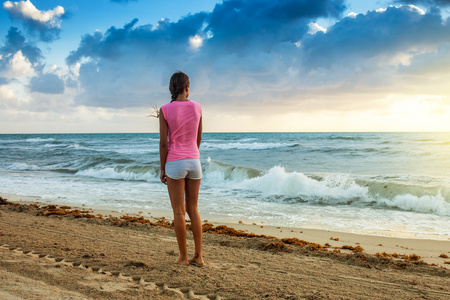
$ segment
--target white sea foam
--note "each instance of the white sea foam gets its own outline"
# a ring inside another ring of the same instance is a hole
[[[436,195],[431,195],[417,196],[409,194],[400,195],[396,196],[392,199],[380,198],[382,199],[377,199],[378,203],[383,204],[389,207],[398,208],[402,210],[436,214],[444,216],[450,216],[450,203],[439,193]]]
[[[55,139],[53,138],[30,138],[25,140],[25,141],[28,142],[36,143],[37,142],[46,142],[55,141]]]
[[[369,186],[363,186],[359,184],[348,174],[326,174],[318,179],[299,172],[288,172],[282,167],[273,167],[263,175],[257,175],[258,170],[224,164],[208,159],[208,164],[205,169],[204,183],[210,187],[219,187],[235,190],[237,189],[257,193],[265,199],[273,201],[303,202],[312,204],[331,205],[344,205],[376,207],[435,214],[443,216],[450,216],[450,204],[440,192],[428,195],[414,195],[406,193],[405,188],[396,190],[401,193],[388,198],[384,195],[371,193]]]
[[[82,146],[76,143],[69,145],[68,148],[71,148],[79,150],[95,150],[87,147],[83,146]]]
[[[146,147],[148,148],[135,149],[137,148],[117,148],[109,150],[117,153],[124,154],[138,154],[155,153],[159,153],[159,148],[150,148]]]
[[[248,143],[235,142],[220,144],[215,144],[217,143],[212,144],[207,142],[205,142],[201,144],[201,148],[208,149],[217,149],[228,150],[232,149],[245,150],[264,150],[277,148],[290,147],[296,146],[299,144],[293,143],[258,143],[260,142]]]
[[[40,168],[38,166],[34,165],[30,165],[26,163],[15,162],[17,163],[12,163],[8,164],[0,165],[2,169],[8,170],[23,171],[33,171],[40,170]]]
[[[247,180],[243,182],[243,187],[253,190],[259,191],[268,196],[299,197],[304,201],[321,203],[334,204],[347,203],[356,199],[363,199],[367,194],[367,188],[358,185],[345,174],[331,174],[327,176],[321,181],[311,178],[302,173],[295,172],[287,173],[283,167],[274,167],[268,171],[265,175]]]

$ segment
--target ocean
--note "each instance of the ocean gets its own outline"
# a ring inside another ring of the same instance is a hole
[[[199,210],[202,218],[210,221],[235,223],[239,220],[250,223],[301,228],[309,228],[374,235],[443,240],[450,240],[450,133],[204,133],[200,149],[203,175],[199,199]],[[50,200],[62,203],[129,212],[164,212],[171,216],[171,209],[166,188],[159,180],[159,135],[155,133],[140,134],[46,134],[0,135],[0,192],[25,196],[39,196],[42,202]]]

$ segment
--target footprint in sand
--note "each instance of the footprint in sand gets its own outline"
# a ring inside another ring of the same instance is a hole
[[[253,266],[260,268],[261,267],[261,263],[253,261],[249,263],[252,267]]]
[[[62,265],[81,268],[94,273],[86,277],[87,281],[79,282],[81,284],[106,292],[124,291],[135,288],[138,284],[142,289],[149,290],[158,290],[162,293],[168,295],[177,295],[187,299],[216,300],[221,300],[220,296],[216,294],[202,295],[196,295],[191,287],[183,287],[179,288],[170,286],[163,282],[154,282],[148,279],[144,279],[140,276],[131,276],[127,274],[122,274],[118,271],[105,272],[98,267],[90,267],[86,265],[83,265],[81,261],[68,261],[61,257],[53,257],[48,254],[35,252],[31,250],[25,250],[6,244],[0,246],[13,252],[37,259],[44,258],[53,262],[55,266],[61,267]],[[108,275],[115,277],[115,280],[126,280],[126,282],[112,282],[108,279]],[[251,262],[250,264],[260,267],[261,264],[257,262]]]

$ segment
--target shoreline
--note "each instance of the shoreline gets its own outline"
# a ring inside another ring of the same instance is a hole
[[[278,238],[267,236],[256,236],[245,232],[256,231],[256,225],[240,224],[229,227],[204,222],[203,227],[203,252],[206,265],[201,268],[176,264],[178,247],[176,237],[170,221],[163,218],[154,223],[138,215],[124,215],[120,217],[93,215],[100,212],[84,207],[78,209],[61,206],[8,201],[1,197],[0,202],[0,297],[28,299],[39,299],[68,296],[72,299],[261,299],[380,299],[387,297],[398,299],[422,299],[424,295],[434,299],[448,299],[450,295],[450,270],[447,266],[431,265],[426,257],[422,258],[412,254],[405,257],[379,256],[369,254],[362,239],[366,238],[375,243],[380,241],[375,238],[356,235],[337,235],[328,231],[305,230],[301,232],[289,232],[299,238]],[[260,229],[267,234],[288,235],[282,228],[265,226]],[[188,256],[193,255],[194,245],[192,233],[187,231]],[[426,244],[413,241],[417,247],[399,252],[423,250],[427,252]],[[349,248],[328,245],[346,244]],[[318,245],[321,238],[328,243]],[[388,251],[387,245],[377,247]]]
[[[237,218],[233,219],[229,217],[214,217],[205,212],[200,211],[202,220],[209,220],[214,224],[221,224],[233,227],[241,227],[244,225],[257,225],[249,227],[261,233],[266,230],[259,230],[260,225],[266,228],[281,228],[284,232],[288,232],[292,230],[328,232],[339,234],[349,235],[366,236],[397,239],[402,240],[409,239],[414,240],[437,241],[450,242],[450,232],[447,234],[441,234],[402,232],[403,236],[398,236],[394,233],[399,233],[399,231],[393,231],[392,235],[386,234],[386,231],[379,231],[373,230],[369,232],[359,232],[343,231],[324,228],[313,228],[297,226],[293,227],[278,225],[273,225],[262,222],[255,222],[241,218]],[[20,195],[9,193],[4,193],[0,191],[0,195],[14,202],[20,202],[25,204],[30,203],[38,203],[42,205],[63,205],[81,209],[88,208],[104,215],[120,216],[126,214],[147,217],[173,219],[173,212],[169,209],[156,209],[120,208],[116,208],[112,209],[104,206],[94,206],[87,204],[74,204],[62,197],[45,199],[40,196],[34,196]],[[283,237],[277,235],[274,229],[274,235],[278,237]],[[439,239],[438,236],[444,236]]]
[[[336,248],[340,248],[348,245],[354,247],[359,246],[363,248],[365,253],[372,255],[379,253],[406,255],[419,255],[423,261],[429,264],[434,264],[445,268],[450,269],[450,265],[443,262],[450,260],[439,257],[442,253],[450,256],[450,241],[396,237],[391,237],[350,233],[329,230],[302,228],[281,227],[269,225],[243,222],[239,220],[235,223],[231,222],[223,222],[202,218],[203,221],[213,224],[215,226],[224,225],[233,229],[247,233],[253,233],[257,235],[272,236],[279,239],[290,238],[294,238],[322,245],[328,244],[332,247]],[[171,212],[163,211],[158,211],[146,212],[142,211],[126,212],[123,210],[111,210],[103,208],[90,207],[88,204],[81,207],[74,206],[59,199],[39,201],[40,196],[25,196],[3,193],[0,192],[0,196],[7,199],[10,202],[21,204],[37,204],[41,206],[52,205],[63,206],[67,205],[74,209],[87,210],[95,215],[110,216],[118,218],[122,216],[143,217],[153,222],[161,218],[168,220],[173,220]],[[344,253],[352,251],[343,250]]]

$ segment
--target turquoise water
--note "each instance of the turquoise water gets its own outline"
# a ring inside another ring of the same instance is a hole
[[[281,226],[301,227],[390,236],[428,238],[448,240],[450,236],[450,133],[205,133],[200,150],[204,176],[202,182],[199,205],[202,218],[219,221],[244,221]],[[166,187],[159,182],[159,134],[42,134],[38,135],[0,135],[0,192],[54,199],[65,203],[80,204],[126,211],[144,210],[151,211],[159,210],[171,212]]]

